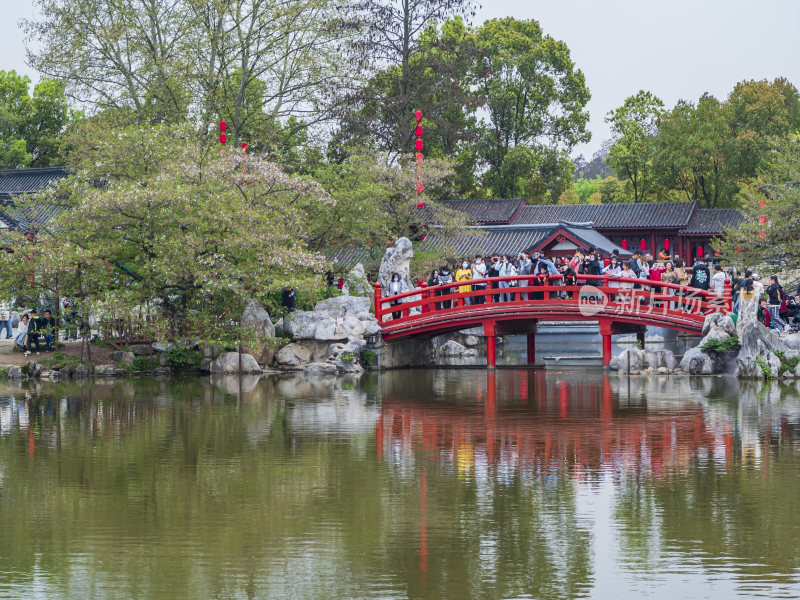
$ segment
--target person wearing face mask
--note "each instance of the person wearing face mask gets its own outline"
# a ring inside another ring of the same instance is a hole
[[[487,270],[482,258],[480,255],[476,255],[475,260],[472,266],[472,278],[473,280],[486,278]],[[486,283],[482,283],[480,284],[473,284],[472,289],[476,291],[484,291],[486,288]],[[473,299],[473,304],[482,304],[486,301],[484,296],[475,296]]]
[[[471,269],[468,261],[464,259],[460,267],[456,272],[455,277],[455,281],[458,282],[470,281],[472,278],[472,269]],[[466,285],[459,286],[458,290],[461,295],[471,291],[472,286],[468,284]],[[471,304],[471,297],[464,297],[464,305],[467,306]]]
[[[439,270],[438,281],[438,285],[445,285],[453,282],[453,277],[448,266],[444,265]],[[452,288],[446,288],[439,291],[441,296],[450,296],[452,293]],[[452,304],[452,300],[442,300],[442,308],[447,309],[451,308]]]
[[[405,286],[397,272],[393,272],[391,277],[386,296],[394,296],[403,293],[405,290]],[[394,307],[398,306],[402,303],[401,299],[390,301],[390,306]],[[396,312],[392,312],[392,319],[399,319],[401,316],[401,310]]]
[[[532,263],[530,255],[527,251],[521,252],[521,257],[518,272],[519,275],[530,275],[532,272]],[[519,285],[525,286],[529,285],[529,280],[521,280]],[[523,292],[520,296],[522,300],[528,300],[528,294]]]

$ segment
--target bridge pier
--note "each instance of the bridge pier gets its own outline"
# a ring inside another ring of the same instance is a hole
[[[494,320],[484,320],[483,325],[487,356],[487,368],[492,369],[496,368],[496,324]]]
[[[531,365],[535,364],[536,360],[536,336],[535,325],[534,327],[534,331],[527,333],[527,364]]]
[[[645,348],[645,334],[646,334],[645,330],[642,330],[637,332],[637,341],[638,341],[643,351]]]
[[[602,339],[602,363],[604,367],[607,367],[610,363],[612,356],[612,341],[611,337],[612,333],[612,322],[607,319],[600,319],[599,322]]]

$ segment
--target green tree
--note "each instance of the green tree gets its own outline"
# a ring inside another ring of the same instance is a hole
[[[712,208],[735,205],[741,174],[736,171],[732,163],[735,150],[735,136],[730,127],[727,108],[712,96],[704,94],[696,105],[680,100],[673,110],[664,114],[655,143],[655,172],[662,189],[678,190],[687,201],[698,201],[708,208]]]
[[[162,339],[190,335],[224,339],[234,332],[244,304],[252,297],[266,302],[269,293],[285,284],[310,288],[325,264],[322,256],[308,249],[309,215],[333,200],[316,183],[287,176],[279,166],[232,149],[221,154],[214,140],[209,143],[187,127],[145,126],[110,128],[93,118],[76,132],[70,167],[75,174],[43,192],[19,200],[17,210],[28,217],[30,229],[10,233],[6,246],[15,252],[2,256],[6,294],[26,283],[48,291],[57,286],[63,295],[76,297],[92,309],[117,316],[132,316],[143,310],[157,314],[158,334]],[[57,213],[45,223],[36,218],[43,213]],[[32,282],[25,279],[30,272],[36,274]]]
[[[800,223],[800,136],[796,134],[786,139],[774,138],[768,158],[755,182],[745,185],[740,194],[740,211],[744,218],[738,227],[727,232],[725,237],[714,242],[714,247],[720,249],[726,258],[737,264],[755,267],[770,259],[770,271],[792,267],[800,262],[800,247],[797,234]]]
[[[609,123],[616,138],[609,150],[607,162],[615,170],[617,175],[625,179],[631,188],[634,202],[642,202],[653,189],[653,172],[655,148],[654,143],[659,122],[664,110],[663,102],[650,92],[640,90],[636,95],[628,97],[622,105],[614,111],[609,112],[605,120]]]
[[[478,127],[479,139],[478,152],[487,169],[487,182],[496,196],[510,196],[518,187],[519,176],[529,167],[538,169],[536,180],[541,184],[531,187],[527,200],[549,200],[554,202],[569,185],[572,168],[566,169],[567,161],[566,154],[575,144],[590,140],[590,134],[586,129],[588,115],[584,108],[590,97],[582,72],[574,67],[567,45],[544,34],[537,21],[507,18],[486,21],[475,34],[478,53],[475,68],[477,94],[485,100],[484,108],[488,115]],[[510,150],[520,146],[527,147],[531,152],[517,151],[508,158],[511,164],[504,165]],[[524,168],[520,171],[520,158]]]
[[[77,117],[76,113],[69,112],[63,84],[54,80],[45,78],[33,88],[33,94],[29,95],[30,79],[26,76],[21,76],[13,71],[0,71],[0,168],[39,167],[50,166],[62,162],[60,142],[60,137],[72,117]]]

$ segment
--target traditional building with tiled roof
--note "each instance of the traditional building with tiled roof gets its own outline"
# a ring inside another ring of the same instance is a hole
[[[0,170],[0,228],[27,228],[31,222],[40,222],[45,221],[57,210],[53,207],[47,207],[32,214],[24,213],[15,206],[14,198],[23,195],[40,191],[52,183],[67,176],[67,170],[63,167]]]

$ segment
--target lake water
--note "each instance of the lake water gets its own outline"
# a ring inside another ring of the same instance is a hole
[[[91,384],[27,384],[0,388],[0,598],[306,599],[467,598],[703,598],[800,597],[800,390],[797,385],[742,383],[723,378],[609,378],[601,372],[565,373],[504,369],[496,371],[459,369],[398,371],[354,379],[287,377],[167,380],[139,379]]]

